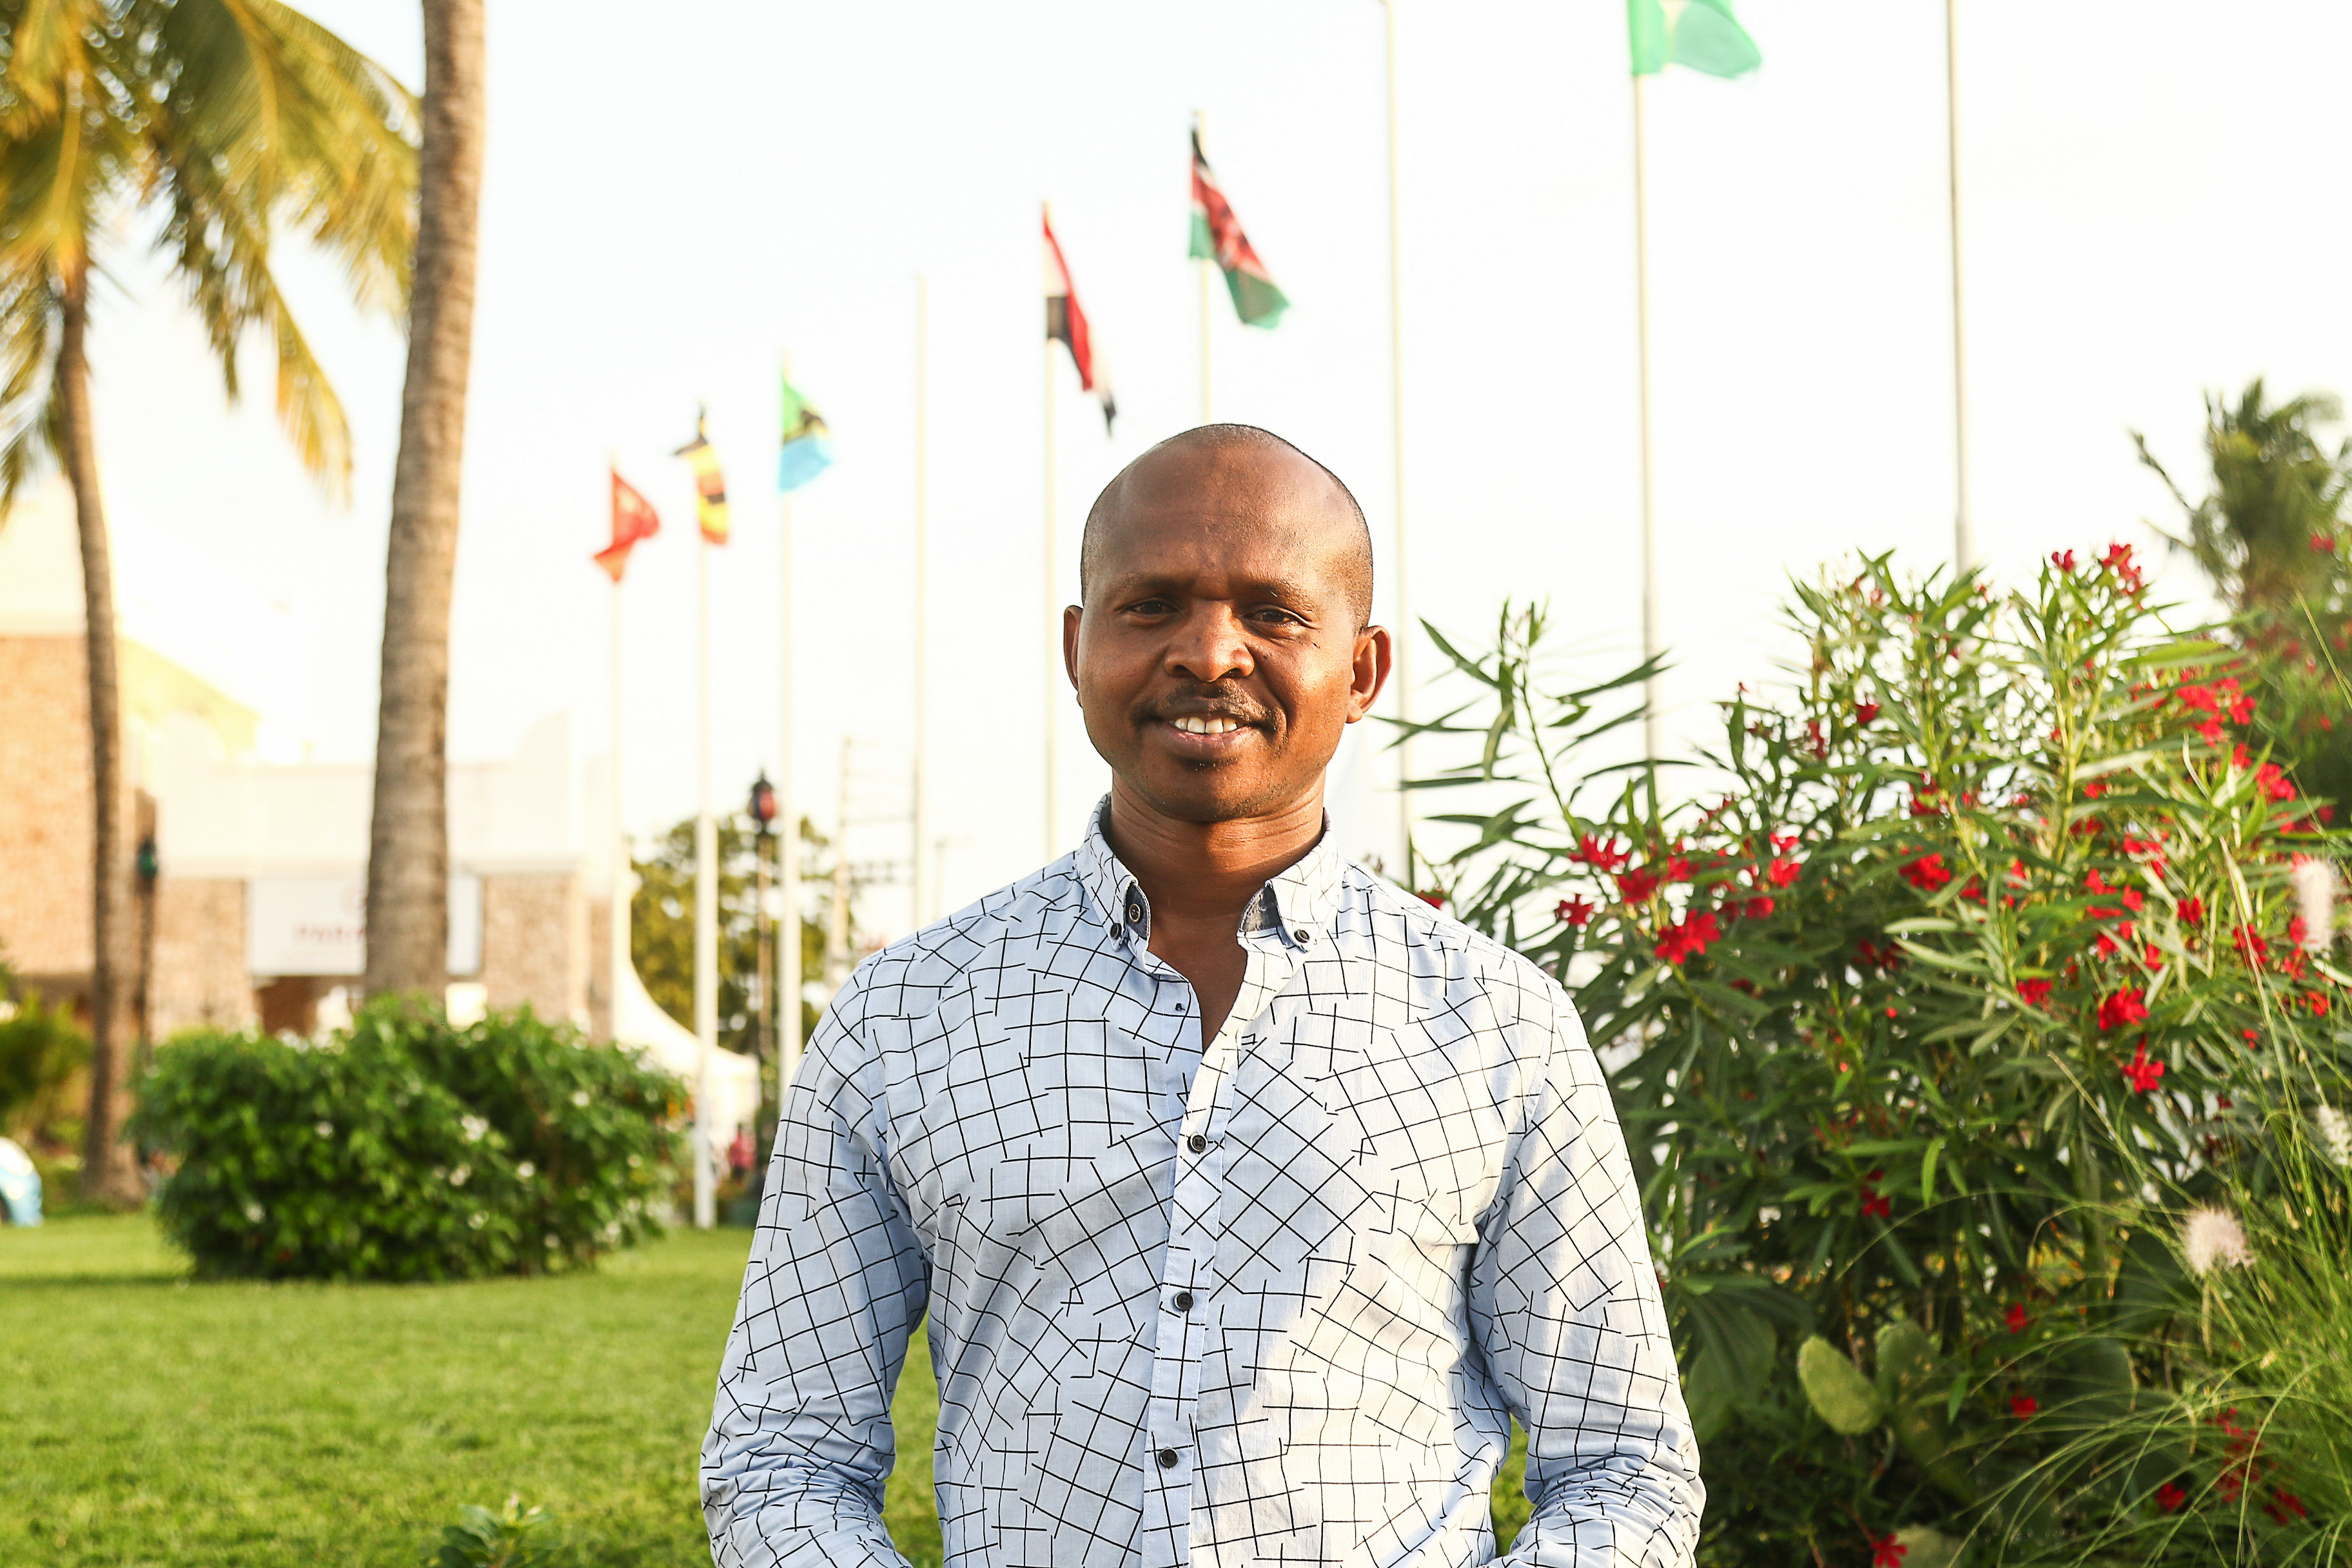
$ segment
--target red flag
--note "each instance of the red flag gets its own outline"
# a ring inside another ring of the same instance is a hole
[[[658,518],[650,502],[620,478],[616,469],[611,471],[611,542],[605,549],[595,553],[593,560],[607,572],[616,584],[621,581],[631,548],[641,541],[654,537],[659,531]]]
[[[1076,298],[1066,262],[1046,214],[1043,229],[1047,339],[1063,342],[1069,352],[1085,390],[1094,393],[1102,405],[1108,431],[1115,419],[1116,405],[1106,371],[1096,353],[1087,318]]]

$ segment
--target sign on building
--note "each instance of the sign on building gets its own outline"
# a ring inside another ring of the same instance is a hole
[[[255,976],[357,976],[364,971],[364,880],[363,877],[255,877],[247,883],[247,970]],[[457,872],[449,878],[447,970],[451,975],[478,975],[481,968],[483,930],[482,883],[478,876]]]

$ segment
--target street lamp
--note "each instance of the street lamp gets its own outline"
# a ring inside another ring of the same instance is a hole
[[[778,797],[763,769],[751,787],[746,812],[754,826],[755,898],[755,947],[757,957],[757,995],[753,998],[754,1059],[765,1059],[771,1040],[769,1024],[771,943],[768,928],[767,889],[767,846],[778,812]]]

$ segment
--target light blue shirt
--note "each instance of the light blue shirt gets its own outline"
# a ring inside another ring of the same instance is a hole
[[[1255,899],[1237,934],[1248,961],[1239,1001],[1204,1051],[1192,987],[1149,950],[1150,905],[1095,826],[1076,853],[886,950],[861,965],[820,1024],[789,1095],[702,1459],[702,1496],[718,1568],[899,1563],[880,1517],[894,1445],[888,1408],[910,1334],[925,1319],[941,1393],[934,1475],[950,1568],[1357,1563],[1426,1568],[1488,1561],[1490,1489],[1515,1416],[1528,1429],[1530,1520],[1506,1560],[1565,1568],[1676,1568],[1692,1561],[1704,1492],[1630,1167],[1605,1083],[1563,991],[1531,963],[1319,847]]]

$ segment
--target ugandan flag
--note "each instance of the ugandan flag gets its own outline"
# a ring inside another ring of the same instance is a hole
[[[730,536],[730,516],[724,481],[716,450],[707,438],[707,410],[698,410],[695,438],[674,454],[687,458],[694,469],[698,493],[697,510],[698,526],[704,540],[715,544],[726,544]]]
[[[657,534],[659,527],[657,515],[648,500],[619,477],[616,468],[610,470],[611,543],[592,557],[617,584],[621,581],[631,549],[636,543]]]
[[[1069,352],[1084,389],[1094,394],[1101,405],[1108,432],[1115,423],[1116,403],[1106,372],[1094,349],[1088,321],[1076,298],[1063,254],[1051,226],[1049,211],[1043,217],[1043,251],[1047,341],[1062,342]]]
[[[1214,261],[1224,274],[1239,319],[1245,324],[1273,329],[1290,304],[1251,245],[1215,178],[1202,151],[1198,126],[1192,132],[1192,223],[1190,256]]]

